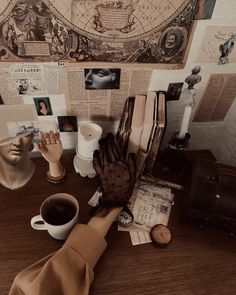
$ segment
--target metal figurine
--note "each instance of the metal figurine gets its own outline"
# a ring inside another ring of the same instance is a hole
[[[194,85],[200,82],[201,80],[201,76],[199,74],[200,70],[201,72],[201,67],[199,66],[195,66],[192,70],[192,74],[188,76],[185,80],[185,81],[188,85],[188,89],[194,89]]]

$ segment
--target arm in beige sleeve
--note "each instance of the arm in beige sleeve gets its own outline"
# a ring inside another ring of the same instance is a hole
[[[91,218],[87,225],[80,224],[76,225],[64,245],[59,251],[44,258],[20,272],[16,277],[11,288],[9,295],[79,295],[85,295],[89,294],[89,289],[94,277],[93,269],[106,247],[106,243],[104,238],[114,220],[115,220],[122,208],[114,208],[105,216],[95,216]]]
[[[104,213],[99,214],[99,213],[92,217],[88,223],[88,225],[95,229],[97,232],[101,237],[105,237],[109,229],[114,221],[122,210],[124,208],[120,207],[115,208],[111,209],[110,209],[109,213],[106,214],[106,216],[101,215]]]

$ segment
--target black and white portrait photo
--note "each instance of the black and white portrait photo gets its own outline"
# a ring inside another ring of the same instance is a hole
[[[182,82],[178,83],[171,83],[169,84],[166,97],[167,97],[167,101],[179,100],[182,90],[183,86],[184,83]]]
[[[181,28],[171,28],[164,32],[162,37],[161,38],[160,43],[162,55],[168,59],[169,59],[175,56],[176,55],[183,49],[186,42],[186,36],[185,31]]]
[[[38,116],[47,116],[52,115],[52,111],[50,102],[49,97],[36,97],[38,98],[33,98],[34,100],[34,102]]]
[[[110,89],[119,89],[120,85],[120,69],[111,69],[96,68],[92,69],[84,69],[85,85],[85,89],[89,90]]]

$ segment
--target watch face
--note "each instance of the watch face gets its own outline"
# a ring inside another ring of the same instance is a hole
[[[158,225],[153,226],[150,232],[150,236],[153,242],[157,245],[163,247],[167,246],[170,243],[171,239],[171,233],[169,229],[164,225],[160,224],[156,224]]]
[[[128,209],[126,208],[125,210],[124,208],[120,214],[117,219],[119,224],[120,225],[125,227],[130,226],[133,222],[134,218],[132,212]]]

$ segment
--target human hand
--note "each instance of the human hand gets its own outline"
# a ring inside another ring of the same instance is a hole
[[[93,164],[94,168],[100,179],[101,183],[102,193],[103,191],[102,197],[99,201],[99,205],[105,207],[121,207],[125,206],[128,202],[132,194],[136,179],[136,167],[135,156],[134,154],[130,154],[126,162],[124,159],[119,146],[116,140],[112,134],[108,132],[107,136],[99,141],[100,147],[100,153],[97,149],[94,153],[93,160]]]
[[[36,148],[46,160],[47,161],[50,163],[55,163],[59,162],[63,151],[62,144],[61,144],[59,132],[56,132],[51,131],[47,132],[40,132],[40,141],[37,145],[36,143]]]

